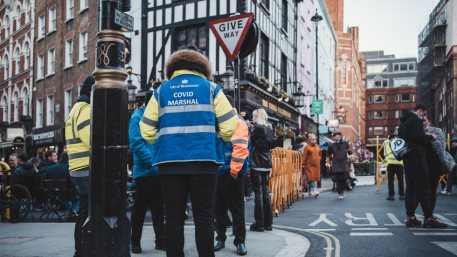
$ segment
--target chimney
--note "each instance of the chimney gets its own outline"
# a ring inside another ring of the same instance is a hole
[[[326,5],[333,24],[334,29],[338,32],[342,32],[343,31],[344,21],[344,0],[326,0]]]

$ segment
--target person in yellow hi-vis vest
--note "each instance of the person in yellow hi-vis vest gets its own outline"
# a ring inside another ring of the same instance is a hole
[[[69,168],[71,179],[78,189],[80,203],[79,214],[75,226],[74,236],[75,238],[75,252],[74,257],[78,257],[81,256],[81,241],[82,225],[87,218],[88,212],[89,177],[89,160],[91,147],[90,142],[91,121],[90,119],[91,111],[90,98],[92,86],[95,82],[92,76],[88,76],[82,84],[80,91],[80,95],[70,112],[66,121],[65,128],[65,136],[67,149],[69,160]]]
[[[388,185],[388,195],[387,200],[395,200],[394,195],[395,197],[394,182],[395,176],[397,177],[398,187],[399,200],[405,200],[404,181],[404,172],[403,161],[396,159],[392,152],[390,145],[390,140],[392,137],[390,134],[387,139],[383,142],[384,157],[387,163]]]

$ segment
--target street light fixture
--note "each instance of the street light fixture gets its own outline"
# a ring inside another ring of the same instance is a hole
[[[315,36],[316,54],[315,58],[316,62],[316,100],[318,100],[319,96],[318,94],[319,90],[318,71],[318,62],[319,58],[318,53],[318,26],[319,22],[323,20],[322,16],[319,15],[316,8],[316,12],[314,16],[312,16],[311,20],[314,24],[315,30]],[[320,115],[316,114],[317,120],[316,119],[317,127],[317,131],[316,135],[317,139],[317,143],[320,144],[319,137],[319,116]]]
[[[128,66],[126,69],[126,70],[128,74],[127,86],[128,92],[128,102],[131,103],[135,102],[136,100],[136,94],[137,86],[135,86],[132,82],[131,76],[133,71],[132,67]]]
[[[235,86],[235,79],[234,72],[231,68],[230,66],[225,70],[227,71],[222,74],[219,75],[219,79],[222,81],[223,85],[222,85],[224,89],[229,90],[234,90]]]

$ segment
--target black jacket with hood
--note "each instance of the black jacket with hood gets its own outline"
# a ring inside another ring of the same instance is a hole
[[[423,127],[423,121],[416,114],[412,112],[408,112],[400,119],[401,123],[398,132],[399,137],[403,138],[411,147],[411,154],[415,155],[419,155],[426,156],[427,148],[431,146],[430,142],[435,139],[430,135],[425,134]]]

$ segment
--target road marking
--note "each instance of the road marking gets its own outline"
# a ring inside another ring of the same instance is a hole
[[[272,227],[276,227],[280,229],[287,229],[293,231],[298,231],[308,233],[319,236],[325,239],[327,245],[328,246],[322,249],[324,249],[326,253],[326,257],[332,257],[332,251],[335,250],[333,256],[336,257],[340,257],[340,251],[341,251],[339,239],[332,235],[324,232],[319,231],[319,229],[305,229],[286,226],[279,225],[275,225]],[[332,240],[330,239],[333,239],[335,243],[335,248],[333,248]]]
[[[307,229],[307,231],[321,232],[330,231],[336,231],[336,229]]]
[[[454,254],[455,255],[457,255],[457,243],[456,241],[452,242],[440,242],[434,241],[436,242],[432,242],[432,243],[437,245],[442,248]]]
[[[383,224],[386,226],[403,226],[404,224],[392,213],[387,213],[387,215],[389,218],[393,223],[391,224]]]
[[[366,213],[366,218],[364,217],[356,217],[354,216],[350,213],[345,213],[346,218],[348,218],[345,221],[346,225],[353,226],[378,226],[378,224],[372,213]],[[352,221],[356,221],[359,220],[367,220],[368,222],[368,224],[356,224]]]
[[[393,236],[393,233],[391,232],[352,232],[351,231],[350,236]]]
[[[315,226],[320,223],[323,222],[329,225],[329,226],[336,227],[337,225],[337,224],[331,221],[327,218],[327,214],[325,213],[321,213],[318,219],[315,221],[309,224],[308,226]]]
[[[350,230],[357,231],[370,230],[375,231],[388,230],[388,228],[353,228]]]
[[[454,226],[457,227],[457,224],[448,219],[442,215],[438,214],[434,214],[434,216],[435,216],[439,219],[444,223],[445,223],[450,226]]]
[[[425,230],[425,231],[429,230],[427,231],[454,231],[457,229],[448,228],[444,229],[428,228],[409,228],[410,230],[417,231]]]
[[[413,232],[413,235],[418,236],[456,236],[457,234],[457,233],[447,232]]]

